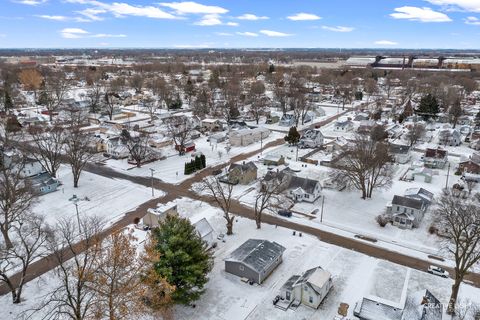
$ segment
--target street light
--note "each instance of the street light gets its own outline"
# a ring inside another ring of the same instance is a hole
[[[79,231],[80,233],[80,220],[78,208],[78,202],[82,199],[79,199],[75,194],[68,200],[70,201],[75,205],[76,211],[77,220]]]
[[[151,168],[150,167],[151,175],[151,187],[152,197],[154,197],[154,175],[155,169]]]

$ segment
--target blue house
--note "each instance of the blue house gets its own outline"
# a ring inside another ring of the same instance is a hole
[[[34,176],[28,177],[26,180],[30,182],[32,187],[34,191],[41,195],[49,193],[57,190],[59,185],[59,181],[51,176],[49,173],[44,172]]]

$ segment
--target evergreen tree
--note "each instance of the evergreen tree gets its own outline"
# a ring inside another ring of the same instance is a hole
[[[190,221],[183,218],[172,216],[167,216],[164,222],[157,228],[152,231],[152,236],[155,243],[155,249],[161,258],[155,263],[155,271],[171,285],[175,285],[175,290],[172,294],[173,301],[177,303],[189,304],[198,299],[204,291],[204,286],[208,280],[207,275],[211,270],[213,266],[213,253],[207,248],[207,244],[203,241]]]
[[[270,64],[269,67],[268,72],[271,73],[275,72],[275,66],[272,64]]]
[[[300,138],[300,134],[298,132],[296,127],[291,127],[287,136],[284,137],[285,141],[289,143],[291,145],[295,145],[299,142]]]
[[[205,168],[206,166],[206,158],[204,154],[203,153],[200,157],[202,165],[202,168]]]
[[[425,120],[427,120],[432,117],[435,117],[439,112],[439,105],[437,100],[433,95],[429,94],[427,94],[421,98],[420,104],[417,110],[417,113],[421,115]]]
[[[5,110],[6,111],[13,109],[14,107],[12,99],[8,90],[5,90],[4,100],[4,104]]]
[[[195,162],[195,168],[196,170],[200,170],[203,169],[202,164],[202,160],[201,162],[200,156],[196,156],[195,159],[194,164]]]
[[[363,98],[363,93],[362,91],[359,91],[355,92],[355,99],[358,100],[362,100]]]

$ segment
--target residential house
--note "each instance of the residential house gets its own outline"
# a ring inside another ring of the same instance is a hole
[[[461,135],[459,131],[455,129],[444,129],[439,132],[439,143],[440,145],[449,146],[457,146],[461,144]]]
[[[330,153],[338,152],[338,151],[342,150],[349,144],[348,140],[344,137],[336,137],[335,139],[325,144],[326,151]]]
[[[128,158],[129,154],[130,154],[127,147],[122,143],[121,138],[120,136],[112,136],[114,137],[110,137],[106,138],[105,147],[105,153],[110,157],[114,159],[123,159]]]
[[[266,165],[271,166],[269,165],[277,166],[285,164],[285,159],[283,155],[276,155],[268,154],[270,155],[266,155],[263,159],[263,164]]]
[[[287,249],[278,243],[266,240],[254,239],[249,239],[231,253],[229,257],[225,259],[225,271],[229,273],[249,280],[260,285],[265,280],[282,261],[283,252]]]
[[[294,171],[287,167],[283,170],[278,172],[270,171],[265,175],[264,180],[267,183],[272,180],[275,179],[279,185],[279,191],[283,192],[291,199],[295,202],[307,202],[312,203],[316,201],[321,195],[321,189],[322,191],[321,183],[317,180],[310,179],[297,176]],[[266,187],[265,185],[261,187]]]
[[[423,167],[420,168],[417,168],[413,170],[413,172],[409,174],[410,178],[410,180],[412,180],[420,182],[431,183],[433,178],[433,170],[429,168]]]
[[[184,144],[183,146],[177,145],[175,145],[175,150],[179,151],[180,152],[185,153],[195,151],[196,147],[194,142],[190,141],[185,143]]]
[[[210,136],[209,135],[208,141],[212,144],[217,144],[226,141],[227,137],[226,133],[220,132],[218,133],[216,133]]]
[[[390,143],[389,148],[389,152],[390,154],[394,159],[396,163],[404,164],[409,162],[411,159],[410,150],[410,146]]]
[[[249,184],[257,179],[257,166],[251,161],[246,163],[245,161],[241,164],[235,163],[231,164],[229,170],[227,179],[229,183],[232,183],[245,185]]]
[[[393,225],[402,228],[409,228],[409,229],[418,227],[428,207],[433,200],[433,194],[430,192],[422,188],[414,188],[410,189],[407,189],[404,196],[395,195],[390,205],[387,206],[387,213],[392,216]]]
[[[270,135],[270,131],[266,128],[261,127],[253,129],[243,129],[230,132],[229,141],[232,146],[246,146],[259,141],[266,138]]]
[[[46,171],[40,162],[34,159],[28,158],[23,158],[23,163],[20,174],[23,178],[34,176],[36,176]]]
[[[430,291],[425,289],[414,293],[408,296],[398,304],[371,296],[367,298],[363,298],[362,301],[356,303],[353,314],[360,320],[442,320],[444,306],[440,302]]]
[[[480,164],[470,159],[468,160],[466,160],[459,163],[458,171],[461,173],[467,173],[476,174],[480,174]]]
[[[203,119],[201,123],[201,127],[205,130],[212,131],[219,131],[223,129],[223,127],[219,119],[210,119],[206,118],[208,119]]]
[[[477,151],[479,151],[480,149],[480,139],[475,139],[470,142],[469,147]]]
[[[318,148],[322,146],[324,142],[324,137],[320,130],[318,129],[309,129],[304,132],[304,133],[300,139],[298,146],[300,148]]]
[[[283,114],[280,120],[278,125],[280,126],[289,127],[295,126],[296,122],[296,118],[295,115],[288,113],[287,114]]]
[[[348,132],[352,130],[353,130],[353,123],[351,120],[347,119],[345,120],[339,120],[334,123],[334,131],[339,132]]]
[[[427,148],[425,152],[424,159],[424,165],[429,168],[437,169],[443,169],[448,161],[448,151],[446,150],[441,149],[437,148],[438,149]]]
[[[32,188],[36,193],[41,194],[46,194],[57,190],[59,185],[60,184],[58,180],[52,177],[49,173],[45,172],[32,176],[31,176],[25,179],[30,183]]]
[[[168,215],[178,216],[177,204],[174,202],[169,202],[165,204],[158,204],[156,208],[148,208],[146,215],[142,219],[143,225],[152,228],[159,226],[160,223],[165,220]]]
[[[205,243],[207,243],[208,247],[212,247],[214,245],[216,237],[215,232],[213,228],[206,218],[202,218],[202,219],[198,221],[193,224],[198,234]]]
[[[280,290],[280,299],[275,306],[284,310],[288,309],[293,302],[295,305],[302,304],[317,309],[328,293],[333,286],[332,275],[327,271],[319,267],[315,267],[306,271],[301,275],[295,275],[289,278]]]

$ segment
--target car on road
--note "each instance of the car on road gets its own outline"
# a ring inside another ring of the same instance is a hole
[[[446,278],[450,277],[449,276],[449,272],[440,267],[431,265],[428,268],[427,272],[431,274],[440,276]]]
[[[279,209],[278,214],[285,217],[290,217],[292,216],[292,212],[288,210],[280,210]]]

